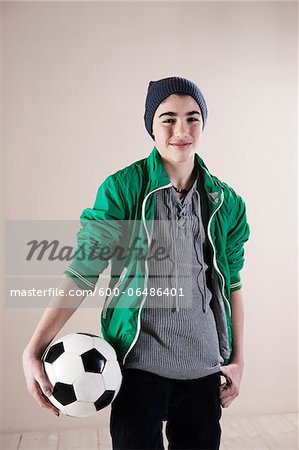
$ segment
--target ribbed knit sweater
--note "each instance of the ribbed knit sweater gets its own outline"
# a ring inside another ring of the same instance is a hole
[[[220,355],[218,337],[212,305],[212,296],[210,275],[211,257],[207,237],[208,210],[201,177],[199,173],[191,189],[181,200],[173,187],[162,189],[156,192],[155,213],[151,238],[156,240],[157,244],[166,248],[168,256],[164,261],[153,259],[149,260],[149,280],[148,289],[153,288],[162,292],[167,288],[177,295],[147,295],[141,316],[141,330],[136,343],[127,356],[124,368],[139,368],[166,377],[176,379],[190,379],[199,378],[219,371],[223,360]],[[198,185],[199,192],[195,191]]]

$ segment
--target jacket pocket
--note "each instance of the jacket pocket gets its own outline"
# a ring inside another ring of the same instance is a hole
[[[106,319],[107,311],[108,308],[115,294],[115,290],[119,287],[123,280],[127,272],[128,268],[126,267],[125,266],[121,273],[119,279],[115,285],[112,289],[111,294],[107,297],[103,306],[103,310],[102,314],[104,319]]]

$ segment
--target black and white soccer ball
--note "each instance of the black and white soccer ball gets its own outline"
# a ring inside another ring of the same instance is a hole
[[[109,405],[115,398],[120,388],[122,380],[122,375],[121,371],[114,348],[106,341],[101,337],[95,335],[84,333],[73,333],[62,337],[50,345],[43,354],[42,359],[47,376],[53,388],[52,394],[49,398],[50,402],[60,410],[63,414],[73,417],[86,417],[94,415],[100,410]]]

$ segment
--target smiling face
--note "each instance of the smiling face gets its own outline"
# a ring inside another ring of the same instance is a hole
[[[200,108],[196,101],[189,95],[180,96],[182,95],[172,94],[163,101],[156,110],[153,120],[153,133],[156,147],[163,158],[169,161],[178,162],[182,162],[194,158],[194,154],[199,147],[200,139],[202,132],[202,118]]]

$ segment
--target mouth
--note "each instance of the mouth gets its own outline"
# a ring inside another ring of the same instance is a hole
[[[176,143],[174,144],[169,144],[173,147],[180,149],[185,149],[189,148],[192,144],[193,143],[179,143],[181,144]]]

